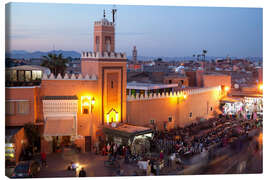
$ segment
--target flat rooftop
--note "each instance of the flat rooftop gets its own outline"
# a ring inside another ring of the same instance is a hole
[[[120,135],[128,137],[133,136],[145,134],[154,132],[151,129],[151,128],[146,127],[138,126],[127,124],[122,124],[116,127],[112,127],[108,125],[104,126],[105,131],[111,133]]]
[[[129,82],[131,83],[127,83],[127,89],[131,89],[146,90],[162,89],[169,88],[178,87],[178,84],[159,84],[145,83]]]

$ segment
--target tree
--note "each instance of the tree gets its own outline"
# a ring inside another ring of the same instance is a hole
[[[197,61],[199,61],[201,55],[199,53],[197,56]]]
[[[60,73],[63,76],[65,72],[67,67],[66,64],[68,61],[67,59],[63,58],[62,53],[61,53],[58,55],[54,53],[50,53],[46,56],[43,56],[43,61],[41,65],[49,68],[52,73],[56,76]]]
[[[207,53],[207,49],[206,51],[204,48],[202,56],[204,57],[204,61],[205,61],[205,57]]]
[[[40,132],[38,127],[31,123],[28,123],[24,125],[24,129],[28,142],[29,147],[34,148],[35,146],[39,146],[40,138]]]

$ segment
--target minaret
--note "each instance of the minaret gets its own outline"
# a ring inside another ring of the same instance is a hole
[[[104,10],[103,18],[99,21],[94,22],[94,52],[82,52],[81,61],[81,72],[83,76],[91,75],[96,74],[95,79],[92,79],[93,83],[97,83],[96,86],[96,102],[100,102],[100,109],[95,109],[103,116],[100,120],[100,124],[106,125],[110,123],[122,123],[126,121],[126,91],[127,59],[125,53],[115,52],[115,26],[114,22],[111,22],[106,19],[106,15]]]
[[[94,52],[102,52],[100,53],[109,52],[114,52],[115,50],[115,29],[114,24],[113,22],[109,22],[106,18],[105,10],[104,9],[103,19],[100,20],[102,21],[96,21],[94,24]]]
[[[136,64],[137,60],[137,51],[136,46],[133,47],[132,56],[133,62],[135,62]]]

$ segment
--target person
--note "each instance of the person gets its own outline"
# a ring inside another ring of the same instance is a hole
[[[42,150],[41,156],[42,166],[45,165],[47,167],[46,157],[46,153],[43,151]]]
[[[76,170],[77,166],[75,162],[72,162],[71,165],[71,170]]]
[[[85,168],[81,168],[80,172],[79,173],[79,177],[86,177],[86,173],[84,169]]]
[[[163,160],[164,157],[163,150],[161,150],[160,155],[160,160]]]

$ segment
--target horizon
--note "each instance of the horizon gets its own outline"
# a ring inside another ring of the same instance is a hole
[[[117,5],[116,24],[116,51],[124,52],[130,57],[133,46],[137,46],[138,56],[171,57],[186,57],[201,53],[203,49],[209,50],[206,56],[220,57],[258,57],[262,58],[262,8],[233,8],[211,7],[148,6],[137,6]],[[93,32],[93,22],[101,19],[103,14],[103,9],[105,9],[107,14],[106,18],[111,20],[110,10],[114,7],[112,5],[66,4],[36,3],[10,3],[6,5],[6,19],[10,24],[6,23],[6,31],[11,33],[5,37],[11,42],[7,42],[7,52],[15,50],[22,50],[30,52],[40,51],[43,52],[59,49],[66,51],[75,51],[80,53],[85,50],[89,51],[93,51],[93,44],[92,40]],[[70,19],[66,18],[68,13]]]

